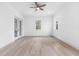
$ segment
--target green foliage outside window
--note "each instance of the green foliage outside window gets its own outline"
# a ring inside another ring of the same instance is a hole
[[[36,20],[36,30],[41,30],[41,21],[40,20]]]

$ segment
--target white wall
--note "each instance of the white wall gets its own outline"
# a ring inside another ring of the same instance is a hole
[[[0,6],[0,48],[5,46],[10,43],[14,41],[14,16],[19,16],[19,14],[11,8],[9,4],[7,3],[2,3],[1,1]]]
[[[53,26],[54,24],[53,28],[54,26],[53,33],[52,35],[55,36],[65,42],[76,48],[79,48],[79,13],[78,15],[79,11],[78,7],[79,9],[78,4],[78,3],[61,3],[63,4],[59,5],[59,8],[57,12],[54,17]],[[56,23],[55,25],[56,21],[58,21],[59,25],[59,29],[57,30],[55,29],[56,25],[55,27]]]
[[[51,35],[52,21],[52,17],[50,16],[38,16],[40,17],[36,16],[33,16],[29,15],[28,17],[28,15],[24,17],[24,35],[27,36],[47,36]],[[41,20],[41,30],[39,31],[40,30],[36,31],[36,28],[35,21],[37,20]]]

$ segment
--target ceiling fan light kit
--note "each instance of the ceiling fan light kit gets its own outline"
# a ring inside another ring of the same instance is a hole
[[[36,9],[39,10],[38,6]]]

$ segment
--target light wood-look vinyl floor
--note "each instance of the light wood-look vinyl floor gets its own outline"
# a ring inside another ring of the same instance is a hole
[[[22,38],[15,40],[16,41],[12,43],[1,49],[0,50],[0,55],[3,56],[79,56],[79,51],[72,47],[67,44],[66,44],[63,42],[53,37],[22,37]]]

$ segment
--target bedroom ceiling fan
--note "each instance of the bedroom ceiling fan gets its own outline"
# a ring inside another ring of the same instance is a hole
[[[29,8],[35,8],[35,11],[42,10],[43,12],[44,9],[42,8],[46,6],[46,4],[42,4],[38,2],[34,2],[34,6]]]

